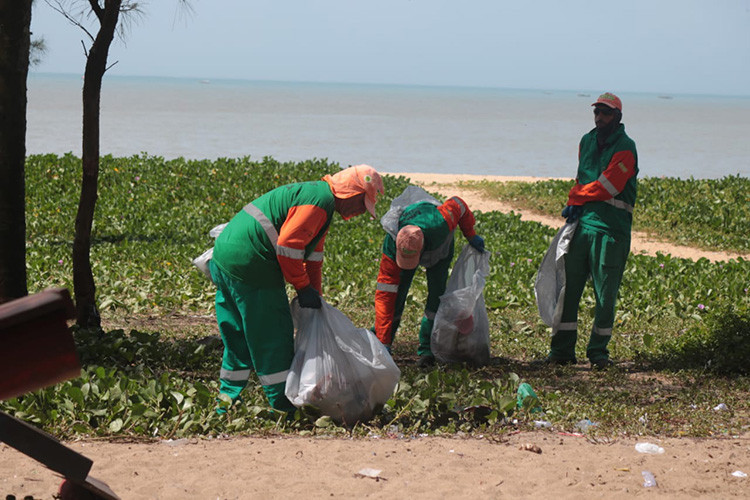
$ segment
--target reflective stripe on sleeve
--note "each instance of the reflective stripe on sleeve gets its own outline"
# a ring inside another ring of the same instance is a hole
[[[323,261],[324,256],[324,252],[313,252],[304,260],[311,261]]]
[[[259,375],[258,378],[262,385],[267,386],[274,385],[286,381],[289,370],[284,370],[284,371],[266,375]]]
[[[466,213],[467,209],[466,205],[462,202],[460,198],[455,197],[451,198],[457,203],[461,210],[461,217]]]
[[[297,249],[289,247],[281,246],[277,246],[276,251],[277,255],[287,257],[293,259],[300,260],[304,260],[304,249]]]
[[[616,207],[617,208],[624,210],[630,213],[633,213],[633,206],[632,206],[627,203],[623,202],[623,201],[612,198],[612,199],[605,200],[605,202]]]
[[[398,285],[385,283],[377,282],[376,286],[376,290],[386,292],[393,293],[397,293],[398,291]]]
[[[252,371],[248,369],[244,370],[235,370],[237,371],[227,370],[222,368],[220,372],[220,379],[224,380],[233,381],[245,381],[249,379],[251,372]]]
[[[276,249],[278,237],[278,232],[270,221],[262,211],[251,202],[244,207],[243,210],[255,219],[263,228],[266,234],[273,245]]]
[[[601,174],[598,179],[598,180],[603,186],[613,197],[620,193],[617,189],[604,174]]]

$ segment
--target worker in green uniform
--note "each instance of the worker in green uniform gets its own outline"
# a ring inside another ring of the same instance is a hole
[[[561,215],[569,222],[578,221],[578,225],[570,243],[568,253],[565,257],[565,295],[560,323],[553,333],[550,352],[547,361],[553,364],[576,364],[575,349],[578,325],[578,307],[588,276],[591,276],[596,301],[595,316],[587,348],[586,355],[594,369],[603,369],[612,365],[607,347],[611,338],[615,317],[616,301],[627,258],[629,254],[633,211],[636,202],[638,163],[635,143],[626,133],[622,118],[622,102],[615,94],[603,93],[593,105],[595,128],[581,138],[579,149],[579,161],[576,182],[569,192],[568,203]]]
[[[398,219],[398,232],[395,239],[389,233],[385,236],[375,294],[376,321],[375,332],[379,340],[390,349],[400,322],[408,292],[417,267],[421,265],[426,268],[428,295],[419,332],[418,363],[421,368],[433,365],[435,360],[430,347],[431,335],[440,298],[445,292],[450,266],[454,253],[454,231],[457,226],[472,246],[480,251],[484,251],[484,240],[474,231],[475,218],[466,203],[460,197],[452,197],[440,206],[428,201],[421,201],[405,207]]]
[[[235,402],[246,385],[251,372],[255,371],[271,406],[276,410],[289,411],[295,409],[285,395],[286,378],[294,355],[293,325],[285,284],[290,283],[295,289],[301,307],[320,308],[324,242],[335,210],[346,220],[367,211],[374,217],[376,197],[384,192],[382,179],[375,169],[367,165],[357,165],[324,177],[319,181],[294,183],[274,189],[246,205],[227,225],[216,240],[210,266],[211,277],[216,285],[216,315],[224,347],[220,379],[220,392]],[[226,412],[225,405],[219,405],[216,412]]]

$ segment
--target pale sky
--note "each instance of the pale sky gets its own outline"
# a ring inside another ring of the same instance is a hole
[[[177,0],[142,1],[145,15],[132,26],[124,41],[114,42],[108,62],[117,62],[107,74],[225,79],[392,84],[573,90],[606,88],[622,92],[686,94],[750,95],[750,0],[630,0],[622,3],[592,0],[192,0],[193,14],[180,13]],[[49,50],[42,63],[31,71],[82,74],[86,62],[81,43],[86,36],[41,0],[36,0],[32,18],[33,37],[44,36]]]

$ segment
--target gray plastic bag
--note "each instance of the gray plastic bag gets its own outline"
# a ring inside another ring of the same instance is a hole
[[[207,276],[209,280],[213,281],[210,271],[209,264],[213,254],[213,246],[199,256],[192,260],[192,262],[203,274]],[[223,223],[211,229],[209,233],[210,236],[215,239],[220,235],[227,223]]]
[[[385,231],[395,240],[398,233],[398,224],[400,216],[406,207],[415,203],[423,201],[427,201],[439,207],[442,203],[422,188],[414,185],[408,185],[401,194],[393,200],[389,209],[381,218],[381,224]]]
[[[292,315],[298,330],[295,340],[295,353],[286,382],[285,396],[297,407],[308,405],[315,407],[338,423],[349,426],[369,420],[391,396],[400,378],[400,371],[384,346],[370,330],[356,327],[344,314],[323,300],[321,309],[301,308],[296,297],[292,302]]]
[[[480,252],[467,244],[457,259],[448,281],[445,294],[440,297],[440,304],[437,311],[431,338],[431,352],[440,362],[468,362],[478,366],[486,364],[490,359],[489,338],[489,323],[483,294],[486,278],[489,273],[489,264],[490,252]]]
[[[551,242],[540,266],[535,282],[534,290],[538,309],[542,320],[552,328],[552,334],[556,333],[561,319],[565,293],[565,256],[568,252],[569,246],[578,225],[577,221],[562,226]]]

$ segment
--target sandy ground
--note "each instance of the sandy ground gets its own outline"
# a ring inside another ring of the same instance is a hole
[[[581,436],[564,435],[548,430],[512,435],[499,442],[473,438],[360,439],[302,438],[237,438],[222,440],[181,440],[148,444],[93,442],[71,442],[70,447],[95,461],[90,475],[105,482],[122,499],[383,498],[387,499],[484,498],[546,498],[569,499],[592,498],[612,499],[638,497],[661,498],[750,498],[750,480],[732,474],[750,473],[750,437],[720,440],[672,439],[626,439],[598,444]],[[62,480],[51,471],[7,446],[0,445],[1,494],[32,495],[36,499],[50,499]],[[634,448],[637,442],[651,442],[664,448],[665,453],[656,455],[641,454]],[[652,472],[658,486],[644,488],[643,470]],[[525,449],[536,447],[540,453]]]
[[[650,437],[601,441],[548,429],[530,433],[516,433],[500,440],[448,438],[370,438],[250,437],[207,440],[197,439],[143,443],[125,443],[94,441],[66,443],[71,448],[95,461],[90,475],[106,483],[122,499],[357,498],[418,499],[449,498],[592,498],[613,499],[637,497],[662,498],[750,498],[750,478],[741,475],[750,473],[750,435],[724,439],[661,439]],[[31,496],[36,499],[52,499],[62,479],[42,465],[4,444],[0,444],[0,495]],[[404,174],[433,191],[463,197],[473,209],[510,211],[512,207],[478,197],[477,193],[453,187],[454,181],[480,179],[483,176]],[[653,254],[658,251],[681,257],[725,260],[736,255],[665,245],[634,234],[632,251]],[[636,452],[635,444],[646,440],[665,448],[664,454],[650,455]],[[559,227],[562,219],[540,217],[517,211],[524,218]],[[644,487],[643,470],[654,474],[658,486]],[[493,178],[534,181],[538,178]]]

